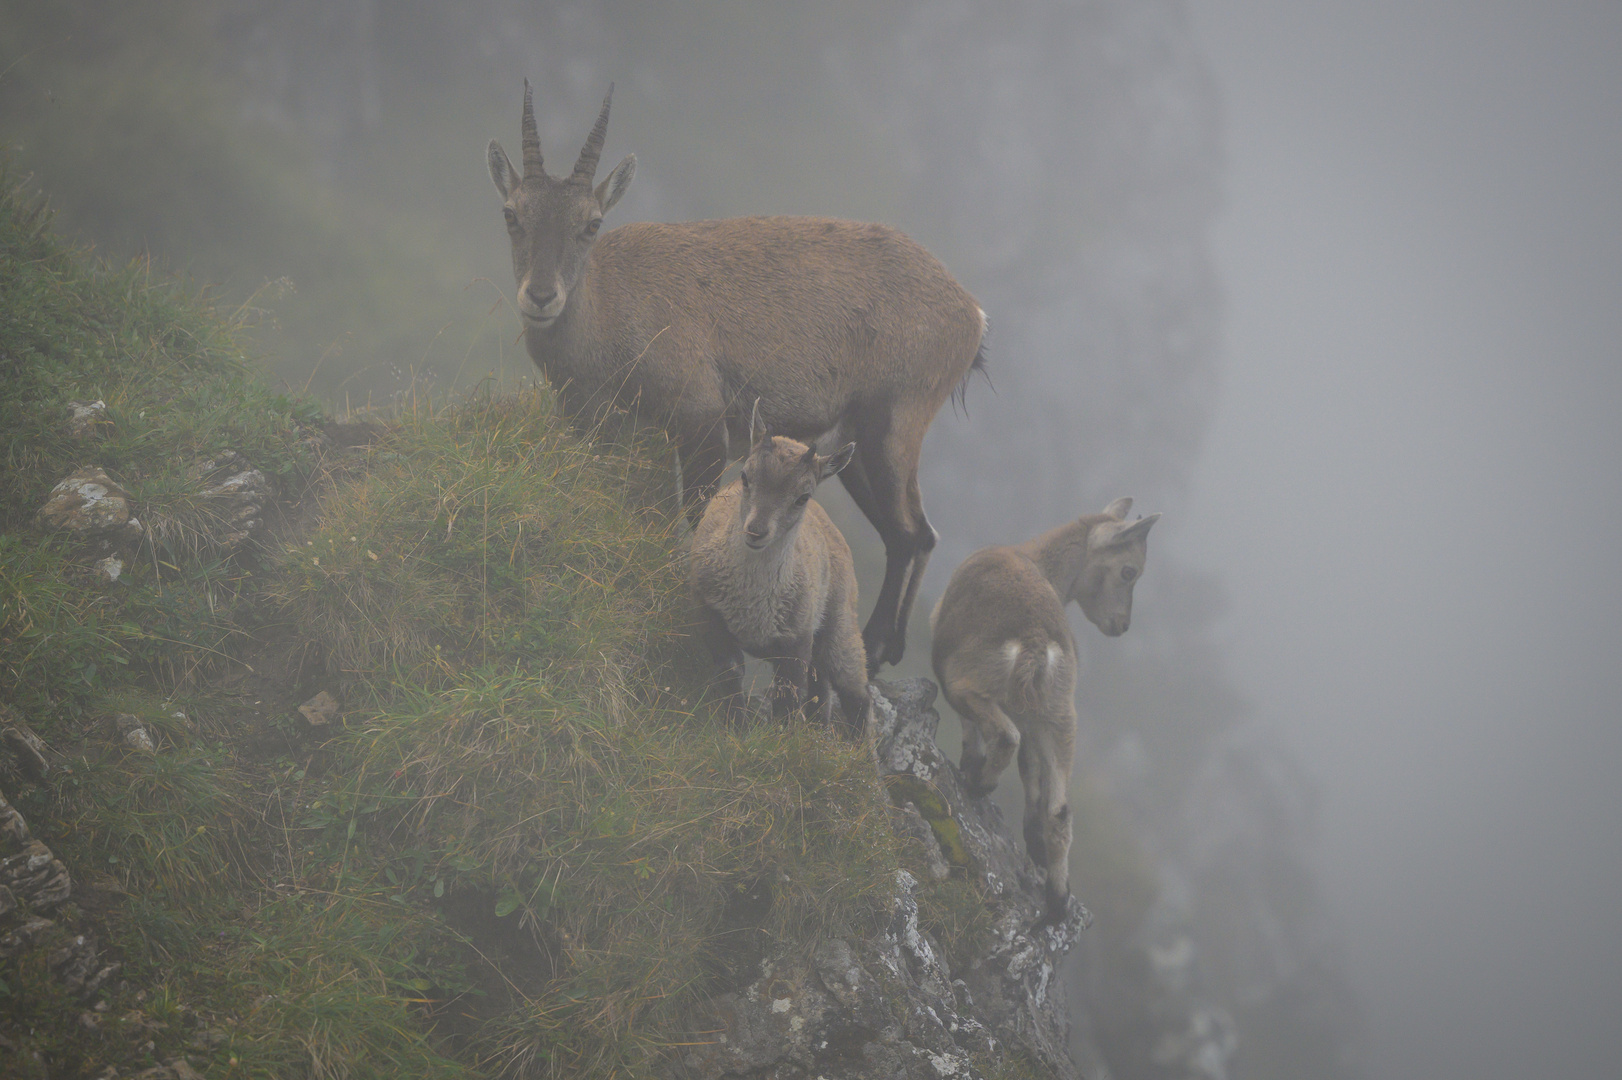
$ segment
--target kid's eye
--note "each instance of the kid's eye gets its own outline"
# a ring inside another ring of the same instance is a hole
[[[510,229],[516,227],[518,223],[516,213],[510,208],[504,208],[504,217],[507,225]]]
[[[742,485],[746,490],[750,485],[750,481],[747,473],[745,472],[739,474]]]
[[[1139,572],[1135,567],[1127,566],[1122,569],[1121,574],[1123,580],[1127,582],[1131,582],[1135,579]]]
[[[810,493],[806,493],[799,496],[796,500],[795,505],[798,506],[803,506],[807,504],[811,497]]]

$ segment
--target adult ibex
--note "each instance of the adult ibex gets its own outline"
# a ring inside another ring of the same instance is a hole
[[[1015,752],[1025,792],[1024,835],[1028,853],[1047,870],[1047,920],[1062,920],[1068,896],[1068,855],[1072,835],[1068,791],[1075,738],[1076,644],[1063,608],[1075,600],[1089,620],[1108,636],[1122,635],[1130,625],[1133,590],[1146,562],[1146,536],[1160,514],[1125,522],[1132,499],[1116,499],[1101,514],[1085,515],[1023,544],[981,549],[958,566],[932,616],[934,669],[945,696],[964,719],[961,773],[970,795],[989,795]]]
[[[886,570],[874,610],[863,632],[871,670],[902,657],[909,613],[937,536],[924,514],[916,471],[925,430],[942,405],[984,359],[985,314],[938,260],[908,238],[886,226],[817,218],[759,217],[681,223],[633,223],[598,235],[603,216],[626,192],[635,171],[634,154],[622,161],[594,188],[613,87],[570,175],[546,174],[527,80],[522,121],[524,172],[520,175],[495,140],[488,147],[489,171],[503,198],[528,352],[573,413],[590,415],[609,402],[632,408],[666,427],[678,447],[687,513],[695,523],[729,459],[747,448],[748,404],[757,400],[771,430],[814,446],[856,442],[858,451],[840,479],[886,545]]]
[[[811,496],[820,481],[848,466],[857,448],[849,444],[827,458],[801,442],[771,435],[760,423],[758,404],[751,417],[751,449],[738,478],[710,501],[695,532],[689,580],[704,623],[702,634],[721,670],[726,695],[736,707],[742,694],[743,651],[772,662],[774,668],[773,711],[777,717],[813,700],[831,717],[830,685],[836,690],[846,730],[859,735],[867,729],[870,707],[864,647],[857,629],[857,587],[850,551],[841,533]]]

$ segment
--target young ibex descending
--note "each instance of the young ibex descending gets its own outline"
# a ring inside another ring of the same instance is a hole
[[[856,449],[851,443],[826,458],[799,441],[773,436],[760,422],[758,405],[751,417],[751,449],[738,478],[710,501],[694,535],[689,580],[703,620],[706,643],[722,672],[724,691],[735,707],[741,703],[744,651],[772,662],[774,668],[773,713],[779,717],[810,701],[831,717],[830,683],[837,692],[843,721],[851,735],[866,731],[870,709],[864,646],[857,629],[857,586],[848,544],[820,506],[810,498],[818,482],[848,466]]]
[[[1146,536],[1160,514],[1125,523],[1131,498],[1113,501],[1102,514],[1086,515],[1020,545],[981,549],[958,566],[932,616],[934,670],[947,698],[964,720],[961,771],[966,788],[975,796],[990,794],[1015,751],[1025,792],[1024,837],[1031,859],[1047,869],[1047,920],[1063,918],[1068,894],[1068,861],[1071,833],[1068,787],[1075,739],[1076,644],[1064,612],[1065,603],[1076,601],[1088,619],[1110,637],[1125,633],[1130,623],[1133,590],[1146,562]]]
[[[944,402],[984,360],[985,313],[934,257],[908,238],[886,226],[811,218],[763,217],[681,223],[634,223],[598,235],[604,214],[622,198],[634,175],[635,157],[629,155],[593,188],[613,88],[570,175],[546,175],[527,80],[522,121],[524,171],[520,176],[496,141],[488,146],[489,171],[503,198],[528,352],[574,414],[590,415],[607,402],[634,408],[667,428],[678,447],[688,516],[695,522],[729,459],[745,449],[748,403],[758,399],[763,420],[777,433],[811,444],[857,443],[858,452],[840,479],[886,545],[886,571],[873,613],[863,631],[871,668],[901,659],[910,611],[936,536],[923,512],[917,472],[923,433]]]

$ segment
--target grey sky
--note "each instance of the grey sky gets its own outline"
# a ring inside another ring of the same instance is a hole
[[[1615,1076],[1622,1053],[1622,665],[1622,408],[1622,3],[1410,2],[1335,5],[1194,0],[1195,21],[1225,96],[1228,208],[1213,238],[1228,301],[1223,393],[1193,489],[1191,518],[1162,539],[1187,561],[1222,569],[1233,598],[1227,629],[1235,673],[1260,710],[1284,729],[1320,783],[1323,878],[1345,928],[1350,962],[1373,1024],[1372,1077]]]

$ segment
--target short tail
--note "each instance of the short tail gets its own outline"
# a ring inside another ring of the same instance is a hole
[[[1042,705],[1052,660],[1051,643],[1044,634],[1031,632],[1018,640],[1018,651],[1014,658],[1008,679],[1008,704],[1017,711],[1028,712],[1037,710]]]
[[[952,393],[954,413],[960,412],[967,416],[966,396],[970,377],[978,370],[995,392],[988,370],[989,317],[981,309],[982,332],[978,348],[969,368]]]

